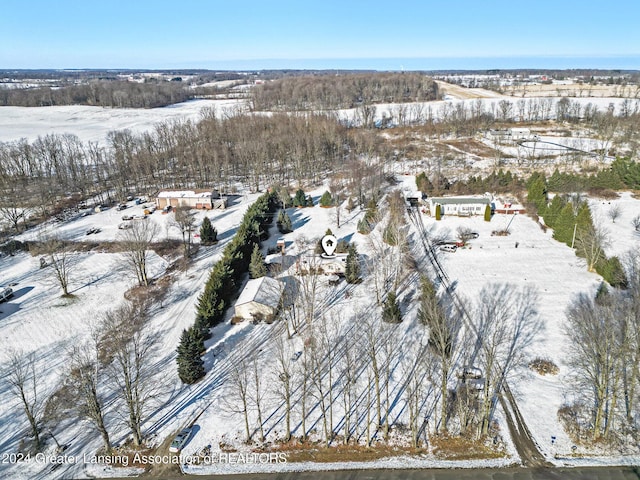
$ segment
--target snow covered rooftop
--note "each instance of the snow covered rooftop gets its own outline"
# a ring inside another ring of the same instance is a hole
[[[267,276],[256,279],[252,279],[248,281],[246,285],[235,304],[236,306],[252,302],[254,302],[272,307],[277,308],[283,288],[282,282]]]
[[[210,191],[197,192],[193,191],[160,191],[157,196],[159,198],[209,198],[212,196],[212,192]]]
[[[430,200],[433,205],[437,203],[442,205],[447,204],[486,204],[490,204],[490,199],[485,196],[480,197],[431,197]]]

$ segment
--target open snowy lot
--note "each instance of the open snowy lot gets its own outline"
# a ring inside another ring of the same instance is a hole
[[[83,142],[91,141],[105,144],[108,131],[128,129],[137,134],[152,129],[155,124],[168,121],[189,120],[197,120],[203,108],[215,108],[218,114],[222,114],[226,111],[232,111],[242,105],[242,101],[234,100],[202,100],[190,101],[165,107],[149,109],[123,109],[87,106],[16,107],[6,106],[0,107],[0,141],[7,142],[25,138],[31,142],[39,136],[50,134],[74,134]]]

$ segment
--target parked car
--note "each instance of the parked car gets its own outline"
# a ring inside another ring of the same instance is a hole
[[[102,231],[101,230],[101,229],[96,227],[92,227],[86,231],[86,235],[96,234]]]
[[[453,253],[456,252],[457,248],[457,246],[455,245],[442,245],[440,248],[441,252],[442,251]]]
[[[147,216],[144,214],[135,214],[137,215],[133,215],[132,218],[134,220],[142,220],[147,219]]]
[[[123,222],[124,223],[120,223],[118,226],[119,229],[123,230],[127,229],[132,228],[132,224],[131,223]]]
[[[120,218],[124,221],[132,220],[133,219],[133,215],[124,215]]]
[[[185,428],[176,435],[169,448],[169,452],[174,453],[179,453],[186,444],[190,437],[192,432],[192,428]]]
[[[13,288],[9,287],[0,286],[0,303],[5,301],[12,297],[13,295]]]
[[[167,214],[172,211],[173,207],[170,205],[168,205],[164,207],[162,211],[162,214]]]
[[[302,351],[298,351],[294,353],[291,358],[292,361],[297,361],[295,360],[299,359],[302,354]]]
[[[120,211],[125,209],[129,207],[128,206],[126,203],[122,203],[118,205],[117,210]]]

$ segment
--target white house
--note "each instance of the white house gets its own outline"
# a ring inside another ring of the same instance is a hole
[[[346,262],[347,254],[336,254],[333,256],[327,256],[312,254],[299,256],[296,265],[296,272],[306,274],[312,272],[329,275],[333,274],[338,275],[344,275],[346,270]]]
[[[477,197],[430,197],[428,200],[430,212],[432,216],[436,217],[436,208],[440,208],[441,214],[444,215],[470,216],[475,215],[484,215],[487,205],[492,206],[491,199],[487,196],[479,196]]]
[[[235,304],[235,317],[245,320],[256,321],[261,320],[272,321],[279,307],[282,294],[284,288],[282,282],[267,276],[249,280],[240,295]]]

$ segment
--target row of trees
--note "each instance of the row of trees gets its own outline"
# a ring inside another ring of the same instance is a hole
[[[179,377],[185,383],[194,383],[204,375],[200,354],[204,351],[204,340],[208,337],[210,328],[222,321],[225,312],[248,270],[254,250],[268,234],[273,215],[277,207],[277,200],[275,194],[268,192],[259,197],[247,210],[234,237],[225,248],[222,257],[213,267],[196,305],[196,318],[193,326],[183,332],[178,350],[177,364]]]
[[[67,204],[74,205],[81,199],[97,196],[102,203],[120,201],[132,193],[147,194],[166,188],[216,188],[227,193],[232,189],[231,185],[240,182],[255,191],[274,184],[286,186],[319,181],[330,171],[339,171],[356,192],[376,190],[384,178],[384,168],[379,168],[378,161],[391,158],[391,150],[383,145],[373,132],[348,131],[334,119],[324,115],[238,115],[231,118],[219,118],[210,110],[199,123],[187,122],[165,123],[156,126],[153,131],[137,135],[127,130],[110,132],[106,147],[91,142],[83,143],[74,135],[48,135],[31,142],[24,140],[0,144],[0,213],[17,231],[22,228],[25,219],[34,214],[44,217],[60,212]]]
[[[51,87],[0,89],[0,106],[21,106],[32,107],[66,105],[84,105],[123,108],[153,108],[165,106],[185,101],[193,97],[194,92],[177,82],[148,82],[144,83],[112,80],[92,80],[85,83],[68,85],[60,87]]]
[[[465,327],[461,310],[454,307],[451,297],[439,297],[428,280],[423,280],[417,324],[407,331],[396,323],[383,321],[383,313],[370,309],[355,312],[349,319],[335,312],[325,312],[300,330],[305,339],[305,350],[297,354],[284,325],[275,323],[267,351],[253,351],[229,365],[228,395],[223,407],[242,416],[245,441],[264,441],[267,431],[281,431],[280,440],[287,441],[294,435],[305,441],[312,433],[326,445],[338,442],[370,445],[376,437],[389,442],[393,429],[409,436],[414,447],[420,447],[433,432],[466,435],[483,438],[491,431],[495,400],[504,382],[523,361],[525,355],[541,330],[536,310],[536,294],[529,290],[518,290],[506,285],[492,285],[485,288],[477,305],[465,304],[473,314],[473,327]],[[476,365],[487,373],[474,384],[462,382],[452,389],[456,377],[463,370],[461,365]]]
[[[545,225],[554,229],[554,238],[576,249],[576,254],[586,259],[588,271],[597,271],[610,285],[625,288],[627,283],[626,275],[618,257],[607,258],[604,253],[609,241],[608,236],[602,225],[594,223],[588,203],[577,194],[569,196],[555,195],[552,201],[548,201],[545,177],[539,174],[535,174],[529,180],[527,199],[531,207],[537,214],[543,216]]]

